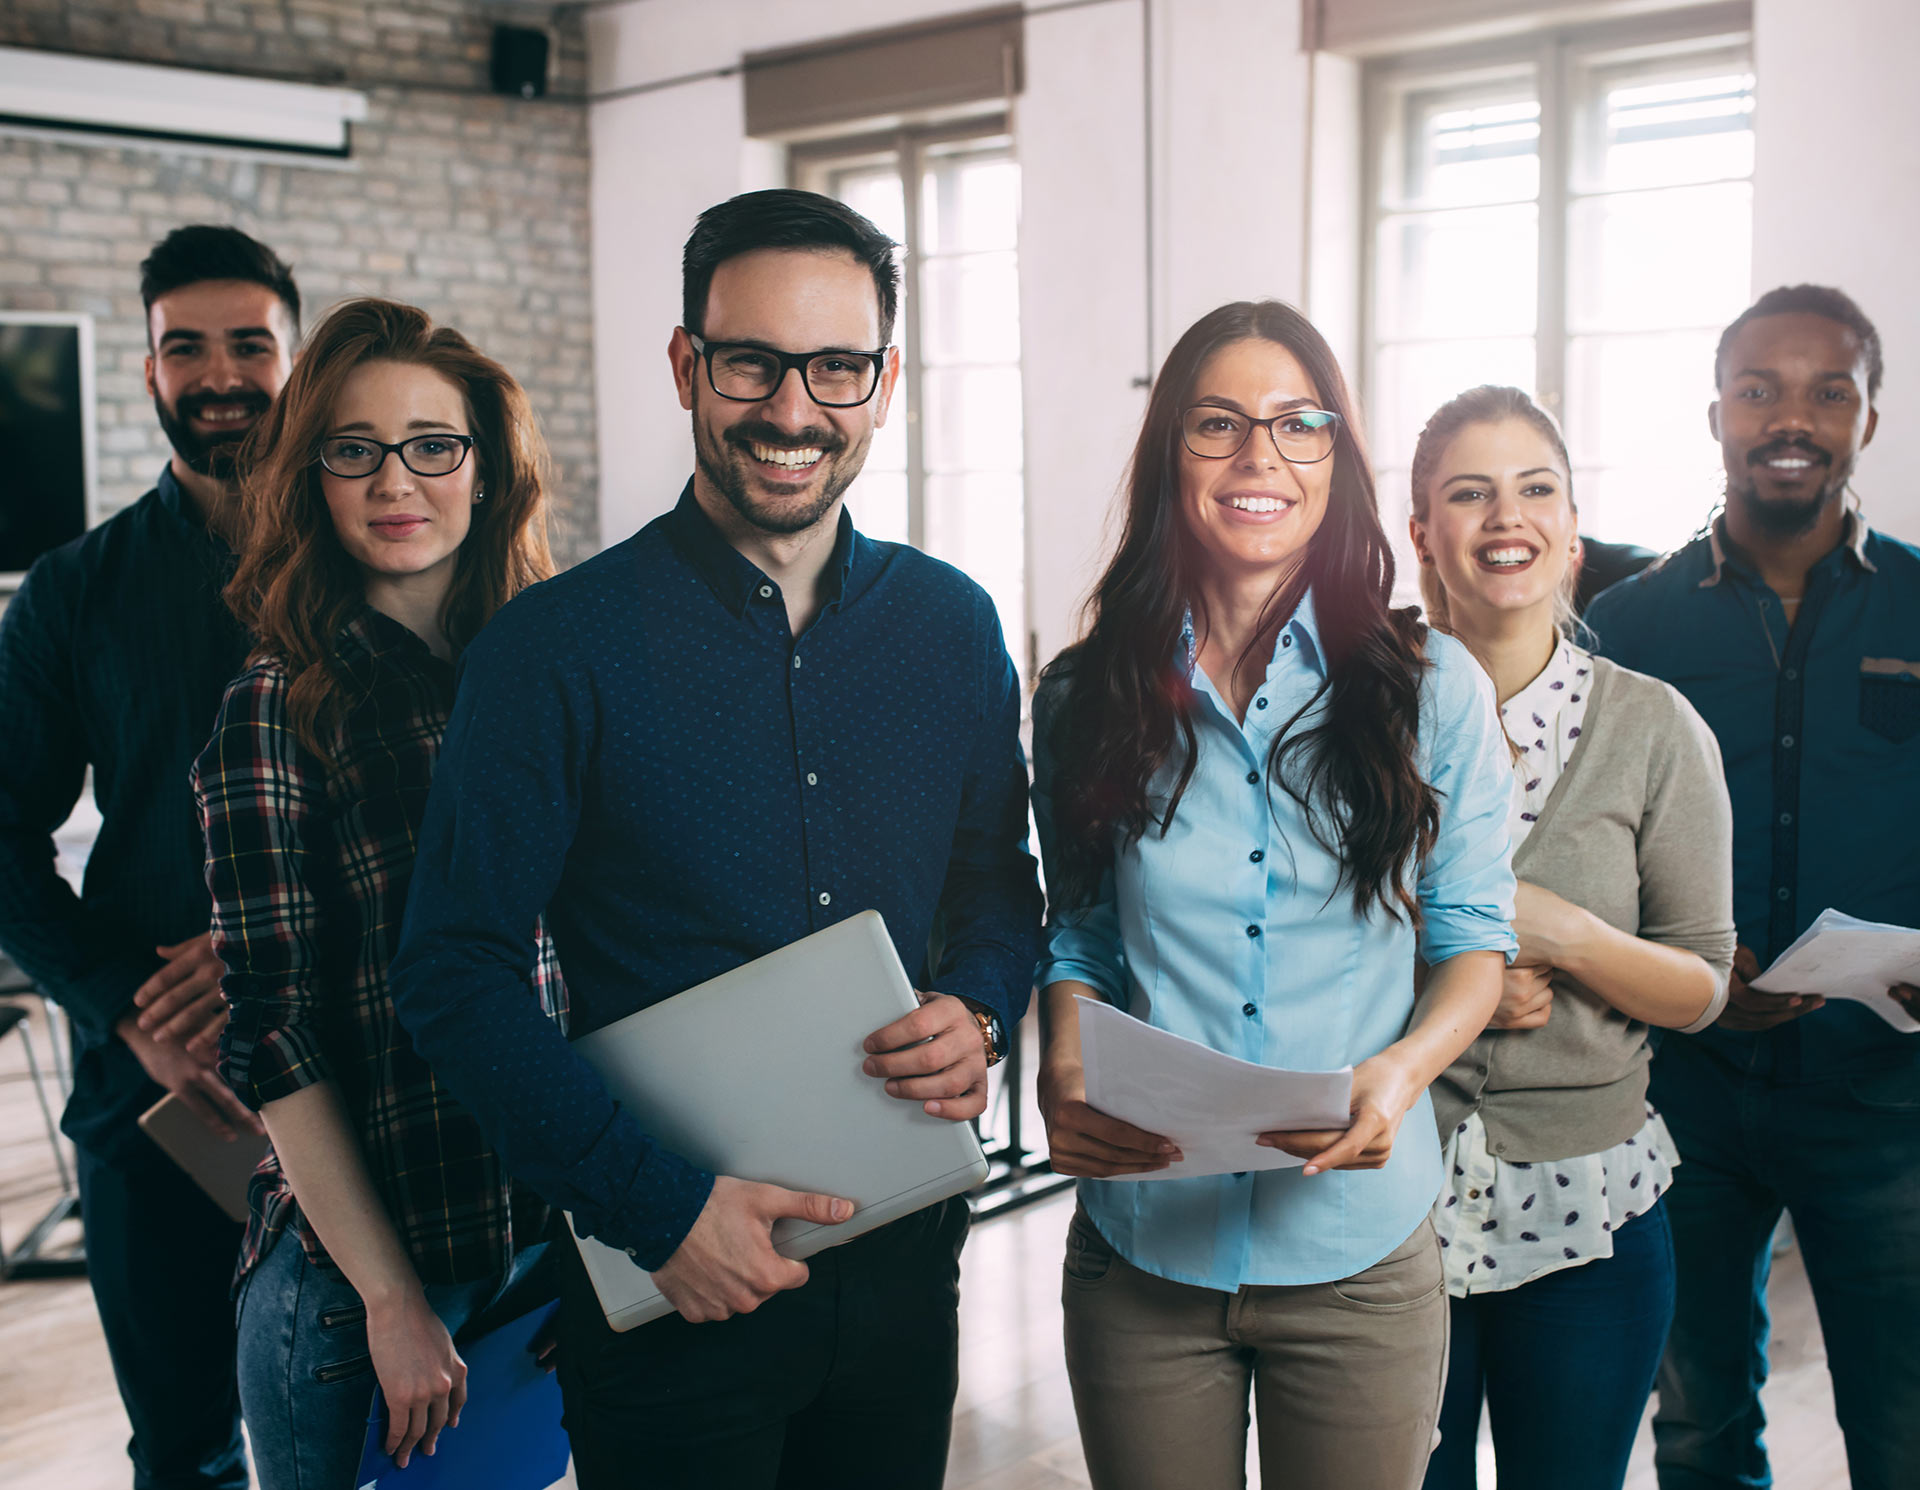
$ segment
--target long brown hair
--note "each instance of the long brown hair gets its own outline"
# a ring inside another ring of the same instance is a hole
[[[371,297],[342,303],[312,331],[283,391],[241,449],[239,565],[225,592],[226,601],[255,639],[255,656],[278,657],[290,672],[289,717],[302,744],[324,758],[331,755],[326,743],[352,704],[333,651],[338,634],[364,603],[364,577],[336,535],[322,490],[317,453],[349,373],[366,362],[385,361],[429,367],[462,390],[471,422],[476,483],[484,482],[485,500],[475,506],[441,616],[445,633],[456,650],[464,646],[509,598],[554,572],[547,537],[548,452],[524,391],[510,373],[452,328],[436,327],[424,310]]]
[[[1460,393],[1439,407],[1430,417],[1417,439],[1410,468],[1411,513],[1416,522],[1427,522],[1440,460],[1456,437],[1472,426],[1518,421],[1529,425],[1555,452],[1566,475],[1568,503],[1578,517],[1572,482],[1572,468],[1564,436],[1555,418],[1519,388],[1500,385],[1480,385]],[[1434,564],[1422,564],[1418,583],[1429,623],[1447,634],[1456,635],[1446,588]],[[1562,634],[1572,636],[1577,625],[1574,604],[1581,566],[1578,558],[1568,566],[1555,598],[1555,624]]]
[[[1300,312],[1278,301],[1229,303],[1201,318],[1175,344],[1155,381],[1128,475],[1125,523],[1119,545],[1085,610],[1085,637],[1047,668],[1067,691],[1049,742],[1060,766],[1056,800],[1064,900],[1084,904],[1111,863],[1115,838],[1134,843],[1151,828],[1165,834],[1196,768],[1197,740],[1180,638],[1188,611],[1204,626],[1200,575],[1206,562],[1180,508],[1180,418],[1206,360],[1229,343],[1257,338],[1285,347],[1301,362],[1327,409],[1339,415],[1328,509],[1300,564],[1275,590],[1235,671],[1266,668],[1281,629],[1311,587],[1329,674],[1319,691],[1277,732],[1267,760],[1267,782],[1300,803],[1314,838],[1341,863],[1341,881],[1362,918],[1377,906],[1390,917],[1420,919],[1408,868],[1426,857],[1438,832],[1438,796],[1417,770],[1416,749],[1425,631],[1413,613],[1389,608],[1395,564],[1376,509],[1374,483],[1354,405],[1331,348]],[[1156,798],[1152,783],[1178,757],[1172,789]],[[1320,724],[1294,729],[1324,698],[1327,708]]]

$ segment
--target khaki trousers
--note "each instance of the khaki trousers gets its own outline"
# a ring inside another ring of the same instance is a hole
[[[1131,1265],[1108,1246],[1082,1210],[1075,1212],[1062,1276],[1066,1358],[1092,1485],[1098,1490],[1236,1490],[1244,1485],[1250,1391],[1257,1413],[1262,1490],[1417,1490],[1424,1476],[1445,1379],[1449,1312],[1436,1236],[1427,1222],[1384,1260],[1345,1281],[1303,1286],[1243,1287],[1233,1294],[1160,1279]]]

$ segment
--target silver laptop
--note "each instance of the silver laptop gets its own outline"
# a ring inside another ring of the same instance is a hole
[[[774,1226],[775,1248],[786,1257],[800,1260],[979,1184],[989,1167],[970,1124],[928,1116],[919,1103],[895,1098],[862,1070],[864,1037],[918,1007],[916,997],[878,912],[867,911],[583,1037],[574,1043],[621,1103],[667,1148],[715,1173],[847,1198],[857,1206],[850,1220],[826,1226],[790,1217]],[[583,1261],[611,1327],[623,1331],[673,1312],[649,1275],[626,1253],[575,1233]]]

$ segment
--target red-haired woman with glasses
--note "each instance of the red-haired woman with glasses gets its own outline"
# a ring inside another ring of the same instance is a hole
[[[264,1490],[351,1490],[376,1380],[389,1406],[385,1449],[402,1465],[460,1416],[466,1372],[452,1335],[524,1274],[545,1217],[414,1051],[392,1010],[385,970],[398,941],[418,830],[454,689],[453,657],[515,592],[548,575],[546,453],[522,388],[462,336],[406,305],[366,299],[339,306],[313,333],[284,392],[248,442],[240,559],[226,597],[256,641],[251,666],[228,688],[212,738],[195,766],[224,990],[232,1009],[220,1056],[225,1080],[264,1120],[273,1148],[254,1177],[238,1280],[240,1393]],[[544,937],[534,983],[549,1014],[564,1019],[564,994]]]

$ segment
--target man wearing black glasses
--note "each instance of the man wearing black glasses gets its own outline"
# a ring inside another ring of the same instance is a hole
[[[62,1125],[75,1142],[90,1279],[128,1420],[136,1490],[231,1490],[247,1483],[234,1374],[235,1339],[229,1289],[242,1231],[136,1126],[139,1114],[169,1091],[225,1139],[262,1129],[219,1078],[213,1064],[227,1015],[211,940],[204,844],[187,781],[191,762],[205,743],[227,683],[243,668],[248,641],[219,596],[233,562],[227,544],[236,448],[286,382],[298,336],[299,295],[287,266],[267,247],[230,226],[194,225],[172,231],[140,266],[148,335],[147,387],[173,452],[153,491],[88,533],[38,560],[0,622],[0,945],[71,1017],[76,1042],[75,1085]],[[56,872],[52,834],[76,807],[88,768],[102,823],[77,896]]]
[[[847,1202],[706,1173],[649,1137],[528,996],[535,916],[546,914],[568,982],[576,1037],[870,907],[880,910],[925,1003],[867,1039],[865,1069],[893,1095],[954,1122],[984,1110],[987,1074],[1025,1008],[1038,944],[1040,895],[1027,845],[1019,688],[990,599],[960,573],[911,549],[864,538],[842,505],[895,392],[900,358],[889,345],[899,290],[891,242],[859,214],[825,197],[785,190],[746,194],[703,213],[685,250],[683,322],[669,348],[681,404],[692,413],[697,467],[674,510],[598,558],[512,602],[469,649],[429,808],[402,947],[390,971],[396,1005],[423,1055],[480,1121],[515,1173],[591,1234],[637,1258],[680,1312],[622,1335],[611,1332],[577,1263],[563,1285],[560,1375],[580,1486],[938,1489],[943,1477],[956,1374],[958,1253],[969,1219],[963,1200],[943,1202],[801,1264],[775,1254],[769,1234],[777,1218],[843,1219]]]

